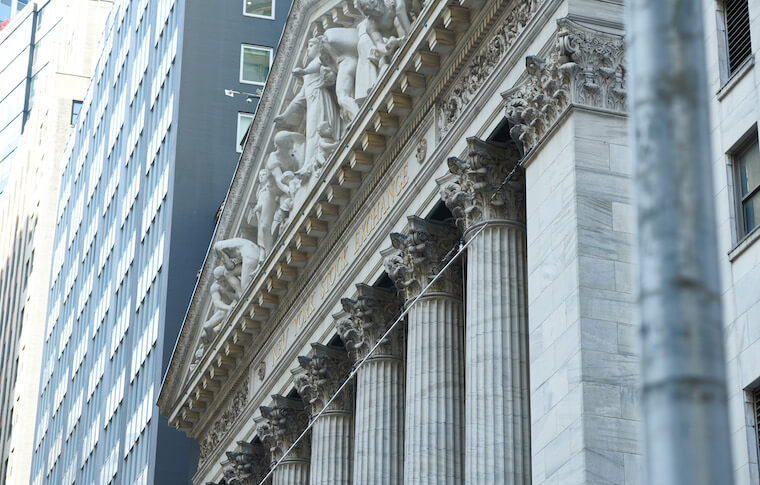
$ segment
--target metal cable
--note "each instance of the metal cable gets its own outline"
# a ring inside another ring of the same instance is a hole
[[[441,262],[444,265],[433,278],[411,302],[406,307],[395,321],[372,347],[365,357],[358,362],[345,380],[333,395],[324,405],[321,411],[310,421],[305,429],[272,467],[258,485],[264,485],[268,478],[270,478],[279,465],[298,444],[311,429],[313,425],[322,415],[354,377],[358,371],[373,354],[380,345],[396,328],[398,324],[402,322],[411,309],[442,276],[445,272],[461,255],[482,232],[486,229],[487,225],[483,225],[478,230],[466,243],[460,238],[458,246],[451,249],[443,258]],[[489,201],[493,200],[503,188],[512,178],[519,168],[521,168],[527,155],[519,160],[492,195]],[[461,161],[457,157],[451,157]]]

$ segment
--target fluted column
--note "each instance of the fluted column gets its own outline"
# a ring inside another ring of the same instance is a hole
[[[497,483],[502,484],[529,484],[531,480],[530,457],[530,419],[529,400],[525,198],[524,177],[521,169],[515,172],[511,180],[494,196],[501,183],[515,166],[520,157],[514,146],[488,143],[475,138],[469,138],[467,160],[449,159],[449,166],[457,181],[441,187],[442,197],[464,230],[465,239],[475,237],[467,251],[466,300],[466,432],[465,475],[467,484]]]
[[[405,444],[404,475],[407,484],[459,484],[463,483],[464,447],[464,360],[462,291],[460,265],[456,262],[422,297],[410,310],[408,317],[408,342],[407,346]],[[458,241],[458,233],[453,225],[426,221],[416,217],[409,217],[409,234],[392,234],[391,239],[397,252],[386,257],[385,268],[398,287],[404,290],[408,304],[431,282],[433,277],[443,266],[442,261]]]
[[[272,485],[309,485],[309,457],[310,441],[307,436],[299,442],[288,455],[284,456],[285,452],[292,446],[308,424],[308,415],[304,408],[304,401],[292,399],[279,395],[273,395],[274,406],[270,407],[264,406],[260,408],[264,421],[258,426],[257,433],[263,442],[269,449],[271,460],[276,467],[272,475]]]
[[[346,386],[331,404],[325,410],[325,405],[338,390],[350,372],[350,364],[345,348],[313,343],[311,355],[299,357],[300,369],[295,373],[294,382],[300,395],[307,404],[314,422],[311,434],[311,446],[310,485],[351,485],[353,425],[353,383]]]
[[[384,341],[356,372],[356,388],[354,462],[353,483],[367,485],[403,485],[404,407],[403,330],[399,328]],[[342,299],[344,311],[334,316],[336,329],[345,343],[352,361],[356,363],[364,359],[400,313],[400,301],[394,290],[375,288],[361,283],[357,288],[356,300]]]

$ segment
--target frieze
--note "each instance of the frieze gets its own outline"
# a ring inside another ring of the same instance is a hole
[[[248,401],[249,393],[249,386],[248,379],[245,379],[241,387],[233,396],[229,404],[218,419],[210,426],[205,436],[199,440],[200,445],[199,460],[199,468],[208,460],[221,440],[225,437],[244,408]]]
[[[482,46],[463,70],[439,108],[439,120],[438,124],[441,135],[445,136],[458,119],[469,104],[494,71],[496,67],[506,56],[537,11],[548,0],[527,0],[517,2],[515,6],[508,14],[491,39]]]

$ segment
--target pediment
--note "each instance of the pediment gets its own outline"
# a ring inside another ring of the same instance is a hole
[[[159,398],[159,406],[170,406],[189,385],[196,366],[207,356],[220,327],[233,318],[233,309],[239,303],[245,289],[261,271],[314,188],[324,181],[330,160],[341,151],[341,143],[383,73],[409,37],[411,26],[423,6],[419,1],[355,0],[313,2],[296,0],[293,5],[256,114],[245,140],[243,151],[185,318]],[[260,316],[248,315],[246,331],[241,332],[241,338],[249,338],[261,328]],[[360,151],[352,164],[363,172],[371,168],[372,161]],[[348,171],[338,177],[350,178],[345,185],[351,190],[354,173]],[[336,200],[348,197],[338,186],[333,194]],[[315,244],[314,238],[303,236],[300,242],[306,246]],[[302,257],[291,253],[291,258]],[[399,11],[391,10],[400,5]]]

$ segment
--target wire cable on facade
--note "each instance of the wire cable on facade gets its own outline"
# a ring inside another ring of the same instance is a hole
[[[383,335],[372,347],[364,358],[360,360],[337,390],[324,405],[321,410],[316,416],[312,417],[304,430],[285,452],[264,477],[258,485],[264,485],[278,467],[313,427],[314,423],[318,420],[355,376],[368,359],[373,356],[375,351],[405,318],[411,309],[444,274],[449,267],[454,263],[488,226],[483,224],[474,235],[466,242],[460,238],[459,244],[450,250],[440,262],[445,265],[438,271],[432,279],[412,301],[405,308]],[[512,179],[518,169],[522,168],[527,153],[515,165],[492,195],[489,201],[493,201],[506,184]]]

